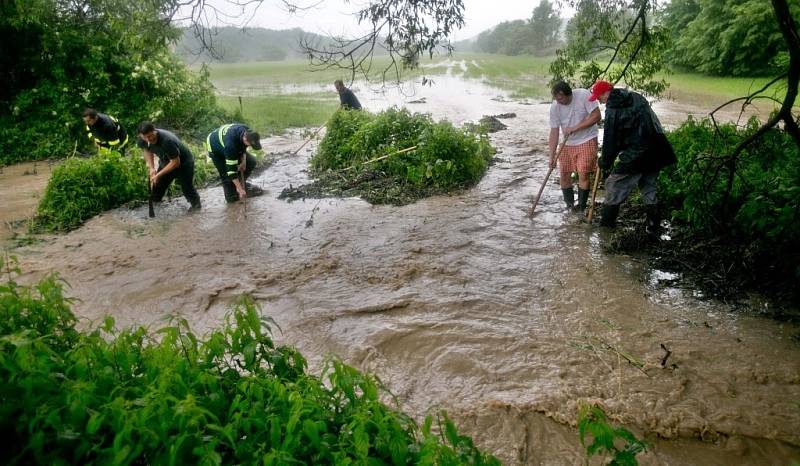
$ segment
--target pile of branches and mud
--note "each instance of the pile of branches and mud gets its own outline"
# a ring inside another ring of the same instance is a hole
[[[404,205],[432,195],[457,192],[475,185],[486,172],[495,151],[489,143],[486,132],[479,129],[460,129],[445,121],[434,122],[428,114],[411,113],[407,110],[393,108],[377,114],[361,111],[338,111],[328,123],[326,135],[321,142],[317,153],[311,160],[311,172],[315,179],[313,183],[298,187],[289,186],[278,198],[290,200],[333,196],[342,197],[356,196],[374,204]]]

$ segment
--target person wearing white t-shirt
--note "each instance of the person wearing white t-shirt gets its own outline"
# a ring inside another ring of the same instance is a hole
[[[586,208],[589,194],[589,174],[595,171],[597,166],[598,140],[598,124],[601,118],[598,102],[589,100],[591,94],[587,89],[578,88],[573,90],[565,81],[559,81],[550,89],[554,100],[550,108],[550,132],[548,141],[551,167],[555,167],[556,151],[560,132],[566,141],[558,161],[560,176],[560,184],[566,205],[571,209],[575,209],[572,173],[578,172],[578,209],[582,210]]]

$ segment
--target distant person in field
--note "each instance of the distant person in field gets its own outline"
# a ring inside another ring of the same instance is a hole
[[[128,142],[128,136],[123,126],[119,123],[117,119],[110,115],[98,112],[92,108],[86,108],[82,114],[82,118],[86,126],[87,137],[94,142],[99,151],[104,150],[114,150],[123,153]]]
[[[589,192],[589,174],[595,171],[597,166],[598,138],[598,126],[601,116],[598,103],[588,100],[591,94],[588,90],[579,88],[573,90],[565,81],[557,81],[550,91],[554,99],[549,111],[550,131],[548,141],[551,167],[555,167],[559,132],[566,141],[558,161],[560,172],[560,184],[566,206],[570,209],[575,209],[574,189],[572,179],[572,172],[578,172],[578,200],[577,209],[582,210],[586,208]]]
[[[248,147],[261,151],[260,134],[243,124],[235,123],[221,126],[210,133],[206,140],[206,149],[220,176],[225,198],[228,203],[263,194],[263,190],[256,186],[252,185],[246,181],[256,166],[257,162],[254,156],[247,151]]]
[[[657,200],[657,178],[660,170],[676,162],[676,157],[673,149],[666,137],[659,120],[644,97],[636,92],[614,88],[610,82],[600,80],[592,86],[591,101],[597,100],[606,105],[604,125],[604,140],[599,165],[607,179],[605,183],[606,196],[601,215],[601,225],[612,228],[616,225],[616,221],[621,204],[626,200],[633,188],[638,185],[646,213],[646,229],[649,234],[657,234],[660,224]],[[620,157],[615,166],[616,157]]]
[[[138,129],[139,140],[136,145],[143,150],[143,155],[149,171],[151,186],[151,199],[155,202],[160,202],[173,180],[178,179],[184,196],[190,204],[189,212],[200,210],[201,206],[199,194],[193,185],[194,171],[194,158],[189,148],[172,132],[158,128],[148,121],[144,121],[139,124]],[[154,163],[154,157],[158,157],[158,168]]]
[[[346,109],[361,110],[362,107],[359,101],[353,92],[349,88],[345,87],[341,80],[337,80],[333,83],[336,89],[339,94],[341,108]]]

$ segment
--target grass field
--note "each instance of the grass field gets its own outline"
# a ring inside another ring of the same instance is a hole
[[[243,119],[264,135],[281,134],[288,128],[295,127],[321,126],[333,113],[339,105],[338,97],[333,91],[329,93],[304,93],[281,95],[273,95],[242,98],[241,110]],[[218,100],[221,106],[232,113],[240,110],[238,97],[220,96]]]
[[[295,61],[216,64],[209,67],[212,81],[217,88],[221,105],[232,112],[239,109],[239,97],[241,95],[243,118],[265,134],[278,134],[290,127],[311,127],[323,124],[339,103],[331,82],[337,79],[349,80],[350,76],[342,70],[323,70],[313,71],[306,61]],[[439,75],[448,73],[468,79],[474,79],[509,92],[512,98],[549,98],[549,66],[553,57],[511,56],[472,53],[438,57],[423,61],[420,69],[403,71],[405,79]],[[690,73],[671,73],[666,75],[669,86],[663,98],[711,109],[724,102],[745,95],[765,84],[769,78],[733,78],[708,76]],[[387,57],[377,57],[374,62],[372,80],[379,78],[377,73],[389,64]]]

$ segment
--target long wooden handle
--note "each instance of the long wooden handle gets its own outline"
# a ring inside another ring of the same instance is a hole
[[[245,195],[243,199],[243,210],[244,216],[246,219],[247,215],[247,199],[246,186],[243,172],[239,170],[239,178],[241,186],[243,191],[245,191]],[[247,163],[246,160],[246,156],[245,159],[245,164]]]
[[[545,178],[536,196],[533,201],[531,208],[529,209],[528,216],[532,217],[537,206],[540,198],[546,186],[546,184],[557,163],[569,137],[568,135],[563,141],[559,150],[558,151],[556,156],[552,163],[550,168],[547,173]]]
[[[600,166],[596,166],[595,175],[591,197],[591,204],[589,209],[587,213],[587,221],[591,224],[595,207],[595,203],[597,188],[598,190],[599,181],[601,174],[599,167]]]
[[[307,145],[321,130],[323,128],[328,124],[327,120],[325,123],[316,130],[310,138],[306,139],[306,141],[291,155],[293,156],[297,155],[301,149]]]
[[[361,164],[362,166],[371,163],[385,159],[391,156],[407,152],[414,150],[419,147],[415,145],[410,147],[393,152],[389,154],[371,159],[366,161]],[[342,170],[347,171],[356,167],[358,165],[353,165]]]
[[[152,198],[152,188],[150,176],[148,171],[147,175],[148,197],[148,204],[149,210],[148,214],[150,218],[154,218],[155,216],[153,199]]]

